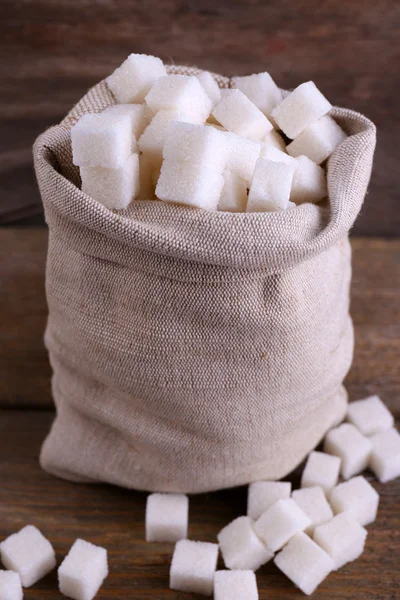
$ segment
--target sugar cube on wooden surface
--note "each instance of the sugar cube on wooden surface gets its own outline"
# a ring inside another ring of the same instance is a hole
[[[262,139],[268,131],[272,130],[273,126],[263,113],[238,89],[225,89],[221,91],[222,97],[220,102],[213,109],[212,114],[220,124],[224,126],[226,130],[233,132],[241,136],[258,139]]]
[[[338,482],[341,463],[341,459],[337,456],[330,455],[322,452],[312,451],[308,457],[301,479],[301,487],[304,488],[318,486],[322,487],[322,488],[327,495]]]
[[[329,431],[324,442],[324,452],[341,457],[341,474],[344,479],[348,479],[353,476],[361,472],[367,468],[372,450],[372,442],[366,437],[361,434],[356,427],[349,423],[344,423],[338,427]]]
[[[259,568],[273,557],[273,552],[267,548],[263,541],[256,535],[254,528],[254,521],[247,516],[243,516],[237,518],[221,530],[217,536],[221,551],[226,567],[230,569],[240,569],[256,571]]]
[[[146,510],[146,542],[176,542],[187,537],[188,527],[189,505],[189,500],[187,496],[183,494],[152,493],[148,496]]]
[[[207,71],[203,71],[197,75],[197,78],[200,82],[211,101],[213,107],[220,101],[221,97],[221,91],[216,81],[212,75]]]
[[[329,498],[330,503],[335,514],[346,512],[357,520],[361,525],[365,526],[375,521],[379,503],[379,495],[369,482],[362,476],[357,476],[343,483],[338,484],[331,492]]]
[[[253,571],[249,570],[237,570],[233,571],[225,570],[215,572],[214,585],[214,600],[258,600],[259,597],[258,592],[256,577]]]
[[[275,130],[272,130],[268,132],[267,133],[261,140],[263,144],[275,147],[280,150],[286,153],[286,145],[284,140],[282,136]]]
[[[142,102],[155,81],[159,78],[168,74],[162,61],[158,58],[153,56],[142,54],[130,54],[126,60],[107,78],[107,83],[118,103],[138,103]]]
[[[379,397],[375,395],[362,400],[356,401],[349,403],[347,413],[347,420],[355,426],[363,435],[367,436],[386,431],[392,428],[394,424],[394,417]]]
[[[400,434],[396,429],[392,428],[390,430],[376,434],[370,438],[373,445],[373,449],[371,454],[369,466],[381,482],[385,483],[394,479],[400,476]]]
[[[313,593],[318,586],[329,574],[334,569],[334,564],[330,556],[305,533],[297,533],[274,559],[276,565],[304,594],[309,595]]]
[[[284,163],[259,158],[256,164],[250,188],[246,211],[248,212],[279,211],[284,210],[288,207],[291,185],[294,171],[292,167]]]
[[[316,203],[320,201],[328,195],[327,184],[325,172],[322,168],[305,156],[301,156],[295,159],[298,164],[297,168],[294,173],[293,178],[290,197],[292,201],[299,205],[307,202]]]
[[[298,167],[298,163],[295,158],[288,155],[288,154],[271,145],[265,144],[261,147],[260,157],[275,162],[279,162],[284,163],[292,167],[294,172]]]
[[[108,574],[108,562],[106,549],[87,542],[81,539],[77,539],[72,546],[67,556],[65,557],[58,570],[59,588],[62,594],[74,600],[91,600],[95,597]]]
[[[106,115],[128,115],[134,137],[137,140],[149,123],[150,117],[145,105],[141,104],[116,104],[105,109],[101,114]]]
[[[305,533],[312,535],[315,527],[332,519],[333,517],[333,513],[322,488],[318,486],[300,489],[293,491],[292,496],[293,499],[309,518],[312,523],[305,529]]]
[[[243,92],[266,116],[269,116],[274,108],[282,101],[282,93],[268,72],[263,72],[256,74],[233,78],[233,81],[237,88]]]
[[[331,116],[325,116],[320,119],[308,127],[295,139],[287,146],[287,151],[291,156],[296,157],[304,155],[317,164],[324,162],[347,137],[344,132]]]
[[[247,200],[247,190],[246,181],[240,177],[236,173],[226,170],[223,172],[224,184],[218,204],[218,211],[233,212],[245,212]]]
[[[19,574],[13,571],[6,571],[0,570],[0,600],[22,600],[23,596],[23,591]]]
[[[256,533],[266,544],[269,549],[274,552],[283,547],[293,535],[304,530],[311,525],[311,520],[292,498],[286,498],[278,501],[267,510],[256,522],[254,528]]]
[[[259,157],[262,146],[259,141],[249,139],[231,132],[224,132],[225,140],[227,141],[228,151],[228,156],[226,164],[226,168],[231,171],[234,172],[248,183],[250,183],[252,179],[256,163]]]
[[[314,532],[314,541],[326,551],[331,557],[334,563],[334,569],[337,570],[349,562],[356,560],[363,553],[365,542],[367,535],[367,530],[359,524],[359,522],[350,515],[346,513],[342,513],[337,515],[330,521],[317,527]]]
[[[178,591],[195,593],[207,596],[211,596],[213,592],[214,580],[218,557],[218,544],[203,542],[186,540],[182,540],[176,543],[170,570],[170,588]]]
[[[172,110],[183,111],[199,118],[204,122],[210,114],[212,106],[211,101],[197,77],[184,75],[168,75],[157,80],[146,96],[145,100],[147,104],[154,113],[160,110]]]
[[[35,526],[28,525],[18,532],[10,536],[0,544],[0,549],[1,561],[6,568],[19,574],[23,587],[30,587],[50,572],[56,565],[56,558],[54,550],[51,544]]]
[[[249,484],[248,490],[247,513],[253,520],[257,520],[263,513],[280,499],[289,498],[291,494],[291,482],[271,481],[257,481]]]
[[[279,127],[289,138],[294,139],[310,125],[328,113],[333,107],[311,80],[300,85],[277,105],[273,110],[271,115]],[[302,151],[301,154],[306,154]]]

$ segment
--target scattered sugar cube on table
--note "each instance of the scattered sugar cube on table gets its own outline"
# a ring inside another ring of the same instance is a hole
[[[282,101],[282,93],[268,72],[263,72],[256,74],[233,78],[233,81],[237,88],[243,92],[266,116],[269,116],[274,108]]]
[[[227,141],[228,155],[226,164],[226,168],[236,174],[248,183],[250,183],[252,179],[256,163],[259,157],[262,146],[259,141],[249,139],[231,132],[224,132],[225,140]]]
[[[337,515],[330,521],[317,527],[314,532],[314,541],[326,551],[331,557],[336,571],[346,564],[355,560],[363,553],[367,534],[367,530],[355,519],[350,514],[342,513]]]
[[[233,571],[225,570],[215,572],[214,583],[214,600],[258,600],[259,597],[258,592],[256,577],[253,571],[249,570],[237,570]]]
[[[328,195],[326,176],[324,169],[322,168],[305,156],[299,156],[296,160],[298,165],[294,172],[290,197],[292,201],[299,205],[306,202],[317,203]]]
[[[273,557],[273,552],[267,548],[263,541],[256,535],[254,528],[254,521],[247,516],[243,516],[236,519],[230,523],[220,531],[217,537],[220,547],[222,556],[226,567],[230,569],[238,569],[255,571],[268,561]]]
[[[280,499],[289,498],[291,494],[291,482],[271,481],[258,481],[249,484],[248,490],[247,511],[247,515],[256,521],[261,515]]]
[[[370,438],[373,445],[373,449],[371,454],[369,466],[374,473],[383,484],[400,476],[400,434],[396,429],[392,429],[376,434]]]
[[[325,438],[324,445],[324,451],[329,454],[335,455],[341,458],[341,474],[344,479],[348,479],[361,472],[367,468],[372,450],[372,443],[370,439],[362,435],[355,426],[349,423],[343,423],[342,425],[329,431]]]
[[[358,476],[339,484],[331,491],[329,498],[330,503],[335,514],[346,512],[357,520],[361,525],[365,526],[375,521],[377,514],[379,502],[379,495],[369,482],[362,476]]]
[[[216,81],[212,75],[207,71],[203,71],[195,77],[199,80],[206,93],[209,97],[212,103],[212,106],[214,106],[220,101],[221,97],[221,91]]]
[[[197,77],[196,76],[178,75],[168,75],[157,80],[146,96],[145,101],[146,103],[154,113],[160,110],[172,110],[183,111],[188,114],[196,116],[204,122],[211,112],[212,104],[210,99]]]
[[[20,577],[18,573],[13,571],[6,571],[0,570],[0,600],[22,600],[23,596],[23,591],[21,582]]]
[[[394,417],[379,397],[375,395],[362,400],[356,401],[349,403],[347,413],[347,420],[355,426],[364,436],[369,436],[386,431],[392,428],[394,424]]]
[[[54,569],[56,565],[56,558],[54,550],[51,544],[35,526],[28,525],[16,533],[11,535],[0,544],[0,549],[1,561],[6,568],[19,574],[23,587],[30,587]]]
[[[95,597],[108,574],[108,568],[107,551],[103,548],[90,543],[81,539],[77,539],[72,546],[67,556],[65,557],[58,570],[59,589],[62,594],[74,600],[91,600]]]
[[[317,121],[309,126],[289,144],[287,146],[287,151],[291,156],[296,157],[304,155],[317,164],[324,162],[347,137],[345,133],[332,117],[327,115]]]
[[[146,510],[146,542],[176,542],[187,537],[188,528],[189,506],[189,500],[187,496],[183,494],[152,493],[148,496]]]
[[[224,184],[218,204],[218,211],[233,212],[245,212],[247,200],[247,190],[246,181],[240,177],[236,173],[226,170],[223,172]]]
[[[214,580],[218,557],[218,544],[204,542],[185,540],[180,540],[175,547],[170,570],[170,588],[178,591],[195,593],[207,596],[211,596],[213,592]]]
[[[334,564],[331,557],[305,533],[300,532],[293,536],[287,545],[276,556],[274,560],[276,565],[304,594],[308,595],[312,594],[315,590],[334,568]]]
[[[219,123],[227,130],[235,133],[241,136],[259,139],[262,139],[273,127],[265,115],[238,89],[224,89],[220,91],[222,95],[221,100],[213,109],[212,114]]]
[[[304,488],[320,486],[327,495],[338,482],[341,463],[340,457],[331,455],[322,452],[314,451],[309,454],[301,479],[301,487]]]
[[[282,548],[296,533],[301,532],[308,528],[311,524],[311,520],[292,498],[286,498],[278,501],[273,505],[256,521],[254,529],[257,534],[266,544],[269,549],[274,552]]]
[[[167,75],[166,69],[161,59],[153,56],[142,54],[130,54],[126,60],[107,78],[107,83],[114,95],[118,103],[142,103],[146,95],[156,80],[161,77]]]
[[[287,164],[280,162],[275,162],[267,159],[259,158],[256,164],[249,192],[246,212],[269,212],[287,210],[289,201],[291,185],[294,171],[292,167]]]
[[[311,536],[317,526],[330,520],[333,518],[333,513],[322,488],[317,486],[315,487],[309,487],[293,491],[292,498],[310,519],[311,523],[304,531]]]

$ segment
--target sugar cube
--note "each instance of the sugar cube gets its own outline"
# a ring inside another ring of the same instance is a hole
[[[270,550],[274,552],[283,547],[293,535],[304,530],[311,525],[311,520],[292,498],[285,498],[278,501],[274,504],[265,512],[261,516],[255,523],[255,531],[260,538],[265,542]]]
[[[176,75],[168,75],[157,80],[145,98],[147,104],[154,113],[160,110],[175,110],[184,112],[196,116],[204,122],[209,115],[213,104],[196,76]]]
[[[146,516],[146,542],[176,542],[187,537],[188,525],[189,499],[185,494],[178,494],[154,493],[149,495],[147,499]]]
[[[301,487],[304,488],[320,486],[327,495],[338,482],[341,463],[341,458],[321,452],[313,451],[308,457],[301,479]]]
[[[104,580],[108,575],[108,566],[107,553],[106,549],[92,544],[81,539],[77,539],[72,546],[67,556],[65,557],[58,570],[59,588],[62,594],[74,600],[92,600],[96,595]]]
[[[234,212],[245,212],[247,200],[247,189],[246,182],[235,173],[227,170],[223,171],[224,184],[218,204],[217,211]]]
[[[217,536],[224,561],[227,568],[232,569],[240,569],[256,571],[259,568],[273,557],[273,553],[255,533],[253,520],[247,516],[243,516],[237,518],[221,530]]]
[[[291,493],[291,482],[269,481],[258,481],[250,484],[248,488],[248,492],[247,513],[252,519],[256,520],[269,508],[279,500],[285,498],[289,498]]]
[[[0,570],[0,600],[22,600],[23,596],[23,592],[20,578],[19,574],[13,571],[4,571]]]
[[[132,154],[123,164],[120,168],[112,169],[108,169],[100,167],[80,167],[80,172],[82,183],[82,191],[106,207],[106,208],[119,210],[125,209],[138,194],[139,188],[139,161],[138,154]]]
[[[216,81],[212,75],[207,71],[202,71],[197,77],[211,101],[213,107],[220,101],[221,97],[221,91]]]
[[[175,547],[170,570],[170,588],[179,591],[196,593],[207,596],[211,596],[213,592],[214,580],[218,557],[218,544],[203,542],[184,540],[180,540]]]
[[[149,123],[150,117],[145,105],[141,104],[116,104],[105,109],[102,114],[105,115],[128,115],[131,125],[134,138],[137,140]]]
[[[159,58],[153,56],[141,54],[130,54],[126,60],[107,78],[107,83],[114,95],[118,103],[141,103],[152,86],[157,79],[167,74],[164,64]]]
[[[312,81],[309,81],[300,85],[277,105],[273,110],[271,115],[278,125],[281,130],[291,139],[295,138],[310,125],[328,113],[333,108],[330,103],[318,89]]]
[[[370,440],[364,436],[352,425],[348,423],[344,423],[338,427],[329,431],[324,442],[324,452],[341,457],[341,474],[344,479],[348,479],[353,476],[361,472],[367,468],[372,448],[372,444]]]
[[[388,431],[382,432],[374,435],[371,439],[373,447],[369,465],[371,469],[383,484],[400,476],[400,435],[398,431],[393,428]]]
[[[259,158],[256,164],[249,193],[246,211],[251,212],[276,211],[284,210],[288,207],[291,185],[294,171],[292,167],[282,162],[275,162],[267,159]]]
[[[346,564],[355,560],[363,553],[365,542],[367,535],[367,530],[363,527],[350,515],[346,513],[342,513],[337,515],[330,521],[317,527],[314,532],[314,541],[326,551],[331,557],[334,563],[334,569],[337,570]]]
[[[36,527],[29,525],[22,529],[17,533],[13,534],[0,544],[0,554],[3,565],[8,569],[17,572],[20,576],[23,587],[30,587],[50,572],[56,565],[56,558],[54,550],[51,544]]]
[[[295,158],[291,157],[286,153],[278,149],[271,145],[265,144],[261,147],[260,157],[271,161],[276,162],[284,163],[292,167],[294,172],[298,167],[298,163]]]
[[[365,526],[375,521],[379,503],[379,495],[367,480],[362,476],[357,476],[343,483],[338,484],[331,492],[329,498],[330,503],[335,514],[346,512],[355,518],[361,525]]]
[[[237,77],[233,79],[235,85],[240,90],[267,116],[269,116],[274,108],[282,101],[282,93],[268,72],[261,72],[263,73],[254,74],[249,76]]]
[[[290,197],[292,201],[299,205],[308,202],[313,203],[317,203],[328,195],[327,185],[325,172],[322,168],[305,156],[301,156],[297,158],[298,166],[294,173]]]
[[[222,96],[221,100],[214,108],[212,113],[219,123],[224,126],[227,130],[235,133],[241,136],[259,139],[262,139],[273,127],[271,123],[259,109],[238,89],[225,89],[221,91]]]
[[[317,526],[328,521],[333,518],[333,512],[326,498],[323,490],[321,487],[315,486],[293,491],[292,498],[310,519],[311,523],[304,531],[311,536],[316,526]]]
[[[275,130],[271,130],[264,136],[262,140],[261,140],[263,144],[275,147],[280,150],[286,153],[286,145],[284,140],[280,134],[276,131]]]
[[[334,569],[334,564],[330,556],[307,535],[304,533],[297,533],[274,559],[276,565],[304,594],[309,595],[313,593],[318,586],[329,574]]]
[[[152,200],[156,198],[155,193],[155,185],[154,181],[155,173],[157,173],[161,167],[161,161],[159,161],[159,165],[156,161],[152,160],[150,156],[143,154],[139,155],[139,191],[137,199],[144,200]]]
[[[249,570],[237,570],[233,571],[225,570],[215,572],[214,585],[214,600],[259,600],[256,577],[253,571]]]
[[[227,143],[227,148],[228,152],[226,166],[227,169],[235,173],[249,184],[251,182],[257,160],[258,160],[262,146],[260,142],[243,137],[231,132],[224,132],[223,134]]]
[[[348,405],[347,416],[347,420],[355,426],[363,435],[367,436],[386,431],[392,428],[394,424],[394,420],[393,416],[378,396],[374,395],[362,400],[352,402]]]
[[[287,151],[291,156],[296,157],[304,155],[317,164],[320,164],[327,159],[344,140],[347,136],[331,116],[325,116],[320,119],[308,127],[295,139],[287,146]]]

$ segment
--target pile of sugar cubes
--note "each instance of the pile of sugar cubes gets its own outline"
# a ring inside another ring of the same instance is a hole
[[[198,75],[168,74],[162,61],[154,56],[131,54],[107,79],[108,86],[117,102],[100,113],[83,115],[71,130],[73,164],[79,165],[83,191],[109,209],[124,210],[134,200],[160,200],[212,211],[239,212],[265,212],[284,211],[305,203],[317,203],[327,197],[325,161],[346,138],[346,134],[329,114],[333,107],[311,80],[302,84],[285,97],[268,72],[233,78],[231,89],[221,89],[209,71]]]

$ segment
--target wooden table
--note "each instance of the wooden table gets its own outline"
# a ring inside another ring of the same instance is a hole
[[[0,310],[0,540],[28,523],[37,525],[53,543],[60,562],[77,536],[106,547],[109,552],[110,574],[98,598],[172,600],[201,597],[182,594],[168,589],[168,574],[173,546],[166,544],[145,544],[144,537],[145,494],[128,491],[105,485],[76,485],[56,479],[40,470],[38,459],[40,446],[53,418],[49,385],[50,372],[42,340],[46,309],[43,287],[47,231],[42,228],[0,228]],[[355,361],[346,383],[352,399],[378,392],[395,414],[400,426],[400,376],[398,368],[400,350],[400,241],[354,238],[353,242],[354,270],[352,294],[352,311],[356,333]],[[400,506],[400,480],[382,486],[367,475],[381,496],[378,521],[370,526],[365,553],[359,560],[330,575],[313,597],[317,600],[392,599],[399,598]],[[192,497],[190,507],[190,538],[213,542],[218,531],[232,519],[244,513],[246,508],[246,488]],[[261,600],[291,599],[304,597],[270,562],[257,573]],[[55,572],[26,592],[27,600],[59,598]],[[291,478],[296,485],[300,477],[298,471]]]

